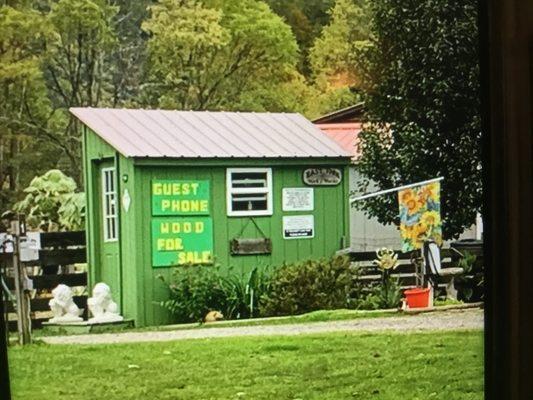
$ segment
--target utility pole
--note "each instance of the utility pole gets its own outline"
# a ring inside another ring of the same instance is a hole
[[[20,259],[20,248],[21,236],[26,236],[26,230],[24,216],[19,215],[17,219],[11,222],[11,232],[13,236],[13,263],[15,286],[16,298],[17,306],[16,310],[17,314],[17,326],[20,345],[31,344],[29,296],[26,290],[26,273]]]

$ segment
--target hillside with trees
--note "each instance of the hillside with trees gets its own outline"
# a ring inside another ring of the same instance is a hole
[[[340,17],[334,1],[191,0],[133,1],[113,0],[12,0],[3,2],[0,11],[0,188],[0,210],[4,210],[23,197],[23,190],[34,177],[54,168],[65,171],[81,186],[81,143],[77,124],[67,109],[78,106],[168,108],[196,110],[287,111],[314,117],[352,103],[356,97],[347,86],[340,88],[329,81],[327,61],[310,63],[310,58],[319,58],[312,49],[319,40],[345,40],[334,27]],[[326,29],[333,29],[333,34],[326,34]]]
[[[83,188],[79,126],[67,110],[71,107],[133,107],[193,110],[221,110],[298,112],[312,118],[364,100],[368,127],[361,136],[363,152],[359,170],[367,179],[360,184],[363,192],[369,181],[384,189],[403,182],[445,175],[444,216],[450,227],[445,236],[453,237],[471,222],[481,202],[479,138],[480,134],[475,1],[465,0],[452,4],[427,1],[355,0],[5,0],[0,9],[0,210],[5,210],[24,197],[24,190],[34,177],[56,168],[73,178],[78,188]],[[395,223],[397,208],[392,198],[380,198],[363,204],[367,213],[386,223]]]

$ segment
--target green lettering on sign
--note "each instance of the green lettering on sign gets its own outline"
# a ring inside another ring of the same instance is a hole
[[[210,206],[209,195],[209,181],[205,180],[152,180],[152,186],[151,190],[152,200],[152,215],[156,216],[173,215],[209,215]]]
[[[174,217],[152,218],[152,263],[153,267],[162,267],[183,265],[190,264],[211,264],[213,261],[213,236],[212,217],[199,216],[197,217]]]

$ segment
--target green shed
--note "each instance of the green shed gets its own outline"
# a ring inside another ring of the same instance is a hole
[[[272,265],[310,258],[328,257],[349,244],[348,167],[351,155],[301,115],[284,113],[197,112],[189,111],[71,108],[71,112],[82,122],[84,166],[87,203],[86,221],[90,286],[100,281],[109,284],[124,316],[135,320],[137,326],[170,323],[170,316],[158,303],[169,295],[158,276],[170,277],[172,269],[184,264],[206,265],[216,263],[223,268],[232,267],[245,273],[254,267]]]

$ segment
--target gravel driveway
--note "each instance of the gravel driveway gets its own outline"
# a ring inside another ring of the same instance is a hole
[[[359,332],[392,331],[400,332],[483,329],[483,310],[477,309],[458,310],[424,313],[394,317],[376,318],[295,324],[233,327],[163,331],[126,332],[118,333],[89,334],[68,336],[60,336],[42,337],[43,341],[50,344],[98,344],[148,342],[228,337],[251,336],[290,335],[312,334],[330,332]]]

